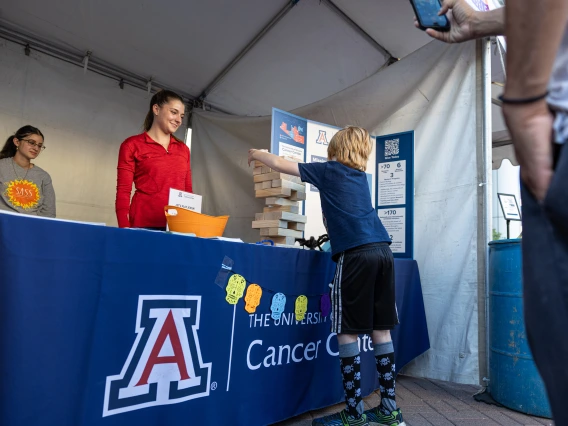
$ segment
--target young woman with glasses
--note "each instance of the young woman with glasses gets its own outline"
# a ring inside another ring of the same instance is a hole
[[[45,148],[43,134],[38,128],[27,125],[18,130],[15,134],[9,137],[0,153],[0,210],[15,212],[46,217],[56,217],[56,200],[51,178],[49,174],[38,166],[32,163]]]

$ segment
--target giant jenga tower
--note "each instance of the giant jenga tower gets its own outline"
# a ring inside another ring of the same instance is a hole
[[[306,216],[299,214],[299,202],[306,199],[306,188],[304,183],[297,177],[274,171],[259,161],[255,161],[253,174],[254,178],[256,198],[265,198],[266,202],[263,212],[255,214],[255,220],[252,224],[252,229],[260,229],[260,236],[264,239],[270,239],[278,246],[293,246],[296,238],[302,238],[307,220]],[[287,157],[282,157],[288,160],[298,162],[298,160]]]

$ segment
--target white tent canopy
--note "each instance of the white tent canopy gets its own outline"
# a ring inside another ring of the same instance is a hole
[[[280,18],[209,93],[206,102],[223,110],[240,115],[267,115],[273,106],[291,110],[330,96],[375,73],[390,57],[402,58],[430,41],[429,37],[413,27],[411,6],[408,2],[397,0],[323,0],[302,0],[298,2],[286,0],[249,0],[237,2],[226,0],[190,1],[172,0],[166,3],[128,0],[117,2],[107,0],[73,1],[7,0],[0,15],[3,36],[19,42],[37,40],[36,45],[45,44],[80,59],[90,51],[89,64],[103,63],[126,71],[124,77],[134,74],[144,80],[170,87],[192,98],[199,98],[214,80],[262,31],[276,16]]]

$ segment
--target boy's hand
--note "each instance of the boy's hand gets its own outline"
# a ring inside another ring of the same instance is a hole
[[[446,14],[450,24],[450,31],[443,32],[428,28],[425,32],[433,38],[448,43],[458,43],[474,39],[476,37],[472,27],[472,23],[475,13],[474,9],[467,4],[465,0],[442,0],[442,7],[438,13],[439,16]],[[416,27],[419,27],[419,22],[415,16],[414,21]]]
[[[248,162],[249,168],[252,162],[252,161],[256,160],[255,156],[254,155],[255,152],[268,152],[268,150],[262,149],[263,150],[253,149],[249,149],[248,156]]]

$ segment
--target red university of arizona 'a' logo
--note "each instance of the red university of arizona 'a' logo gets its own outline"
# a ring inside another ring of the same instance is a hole
[[[107,416],[158,405],[173,404],[209,395],[211,371],[211,363],[203,363],[197,332],[199,327],[201,296],[139,296],[136,329],[137,336],[120,374],[107,377],[106,383],[103,416]]]

